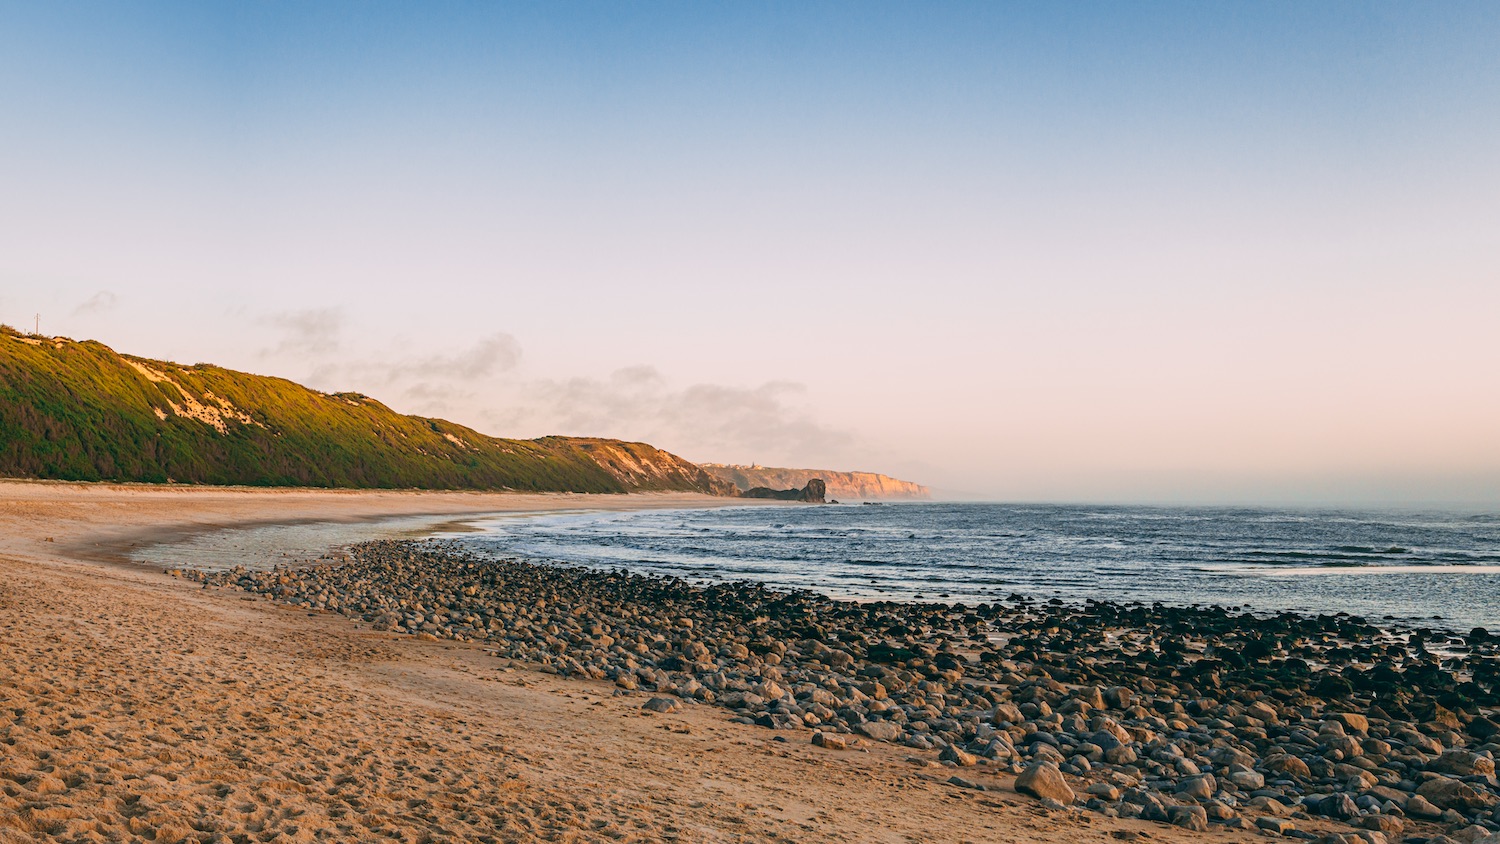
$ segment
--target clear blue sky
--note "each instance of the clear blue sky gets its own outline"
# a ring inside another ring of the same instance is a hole
[[[647,439],[695,459],[879,469],[954,490],[1014,499],[1500,501],[1500,392],[1489,388],[1500,356],[1500,3],[634,4],[0,3],[0,320],[107,343],[156,357],[226,365],[379,396],[400,410],[442,415],[496,434],[585,433]]]

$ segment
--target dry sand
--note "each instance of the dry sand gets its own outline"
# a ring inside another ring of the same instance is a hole
[[[726,711],[701,705],[664,715],[643,713],[641,695],[612,696],[612,686],[507,667],[480,647],[380,634],[340,616],[297,611],[238,593],[213,590],[114,560],[131,542],[214,527],[298,519],[358,519],[386,515],[598,507],[710,506],[724,501],[692,496],[561,496],[165,488],[0,482],[0,841],[909,841],[1038,842],[1251,840],[1252,835],[1222,831],[1202,835],[1142,821],[1114,821],[1087,813],[1049,812],[1011,790],[1009,778],[963,772],[994,790],[981,792],[946,785],[952,769],[909,761],[914,751],[877,744],[840,752],[811,747],[806,731],[782,733],[727,722]]]

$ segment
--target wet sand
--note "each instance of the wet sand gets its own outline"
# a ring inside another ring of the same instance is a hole
[[[966,841],[1249,840],[1250,834],[1216,830],[1208,834],[1040,806],[997,776],[986,793],[954,787],[933,755],[871,742],[842,752],[809,746],[805,738],[728,722],[722,709],[693,706],[663,715],[641,711],[642,695],[614,695],[612,684],[507,668],[481,646],[401,637],[328,613],[309,613],[118,562],[120,548],[175,533],[278,521],[557,508],[714,505],[698,496],[554,496],[179,489],[3,482],[0,492],[0,842],[19,841]]]

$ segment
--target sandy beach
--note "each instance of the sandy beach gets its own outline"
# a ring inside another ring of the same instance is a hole
[[[564,678],[497,659],[481,645],[397,635],[332,613],[302,610],[119,562],[129,543],[233,525],[309,519],[357,520],[400,514],[451,514],[588,507],[713,506],[713,498],[671,495],[605,497],[159,488],[4,482],[0,494],[0,841],[960,841],[1246,840],[1256,834],[1216,828],[1206,833],[1043,805],[1014,791],[1009,776],[984,773],[985,791],[956,787],[935,753],[856,739],[846,751],[811,746],[809,730],[775,731],[729,721],[725,709],[694,705],[663,714],[641,710],[646,694],[623,694],[609,681]]]

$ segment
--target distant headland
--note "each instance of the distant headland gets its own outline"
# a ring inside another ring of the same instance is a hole
[[[782,468],[704,463],[700,467],[714,477],[732,484],[742,492],[757,488],[769,488],[779,490],[805,488],[810,480],[821,479],[826,486],[826,494],[833,499],[862,500],[923,500],[932,498],[930,491],[926,486],[872,472]]]

